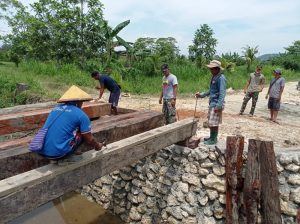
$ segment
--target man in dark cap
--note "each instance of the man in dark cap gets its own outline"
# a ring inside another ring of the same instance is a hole
[[[175,109],[176,103],[177,89],[178,83],[177,78],[175,75],[171,74],[169,68],[168,64],[164,64],[161,66],[161,70],[164,76],[163,75],[162,82],[162,91],[159,100],[159,104],[163,103],[163,107],[162,110],[164,114],[165,120],[165,124],[168,124],[176,122],[176,107]]]
[[[91,74],[91,77],[99,81],[100,85],[100,87],[97,87],[95,88],[99,90],[99,100],[101,99],[105,89],[107,89],[110,91],[109,102],[110,104],[111,102],[111,110],[112,114],[116,115],[118,114],[117,109],[118,104],[121,92],[121,89],[117,82],[109,76],[107,75],[101,74],[97,71],[93,71]]]
[[[273,72],[274,77],[271,81],[269,87],[266,97],[267,100],[269,95],[268,106],[269,111],[270,109],[270,120],[276,123],[278,123],[277,118],[278,112],[280,108],[280,104],[283,90],[284,90],[285,83],[285,79],[282,77],[281,76],[281,70],[277,69],[276,68]]]

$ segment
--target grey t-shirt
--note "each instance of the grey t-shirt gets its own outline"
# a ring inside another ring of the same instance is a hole
[[[176,76],[170,73],[167,77],[163,76],[162,82],[163,94],[163,98],[166,99],[170,99],[174,98],[173,87],[174,85],[178,85],[177,79]]]
[[[257,92],[261,91],[260,85],[263,85],[265,82],[265,78],[263,74],[260,74],[258,75],[254,73],[251,73],[250,76],[250,83],[248,87],[247,92],[251,93],[253,92]]]
[[[285,85],[285,79],[282,77],[281,77],[276,80],[275,78],[272,79],[270,85],[272,85],[269,93],[269,97],[275,98],[277,99],[279,98],[281,87],[282,89]],[[271,84],[274,83],[273,85]]]

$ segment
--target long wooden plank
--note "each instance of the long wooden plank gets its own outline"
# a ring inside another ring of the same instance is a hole
[[[58,102],[52,101],[48,101],[50,102],[37,103],[31,104],[21,105],[5,108],[1,108],[0,111],[0,115],[15,113],[23,113],[27,111],[31,111],[36,110],[49,108],[49,109],[54,107],[57,103]]]
[[[92,122],[92,132],[95,138],[99,141],[106,139],[108,143],[120,140],[155,128],[159,127],[163,125],[163,117],[162,113],[158,112],[148,111],[138,112],[109,117],[98,120]],[[49,160],[45,159],[38,155],[29,151],[27,146],[21,146],[1,151],[0,152],[0,180],[17,174],[31,170],[49,163]],[[82,145],[81,150],[83,151],[87,151],[91,149],[88,145]]]
[[[52,164],[11,177],[4,180],[0,181],[0,216],[2,221],[6,222],[15,218],[29,211],[62,195],[83,185],[91,182],[98,178],[108,174],[123,167],[131,164],[172,144],[185,139],[196,133],[197,125],[192,125],[198,121],[192,119],[185,119],[172,124],[154,129],[122,140],[108,145],[108,149],[99,152],[89,151],[83,154],[83,160],[65,167],[62,167]]]
[[[115,116],[105,117],[107,116],[101,117],[96,121],[92,121],[92,128],[94,132],[98,132],[94,129],[98,126],[103,127],[104,125],[111,124],[114,122],[115,122],[132,118],[137,117],[142,114],[147,113],[149,116],[150,112],[149,114],[150,111],[146,111],[142,112],[132,112]],[[6,150],[10,150],[15,148],[19,148],[24,147],[25,149],[30,142],[32,138],[32,136],[28,136],[23,138],[5,141],[0,143],[0,158],[2,158],[1,155],[2,155],[1,151]],[[151,113],[154,117],[156,113],[151,112]]]
[[[141,114],[141,112],[137,112],[133,110],[120,108],[122,112],[118,115],[116,116],[109,116],[111,117],[103,116],[96,120],[99,122],[94,121],[93,120],[92,125],[96,125],[101,123],[101,126],[106,123],[110,123],[118,121],[127,119],[132,118]],[[32,137],[32,136],[27,136],[19,139],[15,139],[1,142],[0,145],[0,152],[4,150],[11,149],[22,146],[25,146],[31,141]]]
[[[21,113],[17,113],[5,114],[0,116],[0,135],[3,135],[16,132],[32,130],[33,129],[39,128],[43,125],[46,120],[51,109],[42,109],[33,111],[28,111]],[[106,103],[87,103],[89,104],[84,104],[82,108],[84,112],[88,115],[90,119],[98,118],[98,117],[110,114],[110,104]]]

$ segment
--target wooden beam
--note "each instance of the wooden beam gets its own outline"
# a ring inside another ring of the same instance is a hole
[[[165,147],[187,138],[196,133],[197,125],[193,124],[197,122],[193,119],[185,119],[172,124],[157,128],[108,145],[108,149],[98,152],[92,151],[84,152],[82,161],[63,167],[52,164],[11,177],[4,180],[0,181],[0,217],[3,222],[7,222],[15,218],[72,190],[76,189],[116,170],[133,163],[164,148]]]
[[[0,135],[3,135],[16,132],[22,131],[26,131],[42,127],[42,126],[46,120],[51,109],[40,109],[40,110],[21,112],[23,113],[13,113],[0,115]],[[89,117],[91,119],[99,118],[100,116],[109,115],[110,113],[110,104],[106,103],[89,103],[83,105],[82,109]]]
[[[159,112],[149,111],[145,111],[141,112],[137,112],[125,114],[109,117],[101,118],[92,122],[92,132],[95,138],[99,141],[106,139],[108,143],[116,141],[141,133],[158,127],[163,126],[163,114]],[[0,151],[0,180],[45,165],[49,163],[49,160],[29,151],[27,145],[21,145],[20,146],[18,142],[16,147],[12,144],[10,149]],[[81,148],[82,151],[87,151],[91,149],[88,145],[82,145]]]
[[[101,127],[105,124],[111,124],[114,122],[133,118],[146,113],[146,114],[155,116],[159,113],[158,112],[150,111],[145,111],[139,112],[129,109],[123,109],[122,107],[122,113],[116,116],[112,116],[108,117],[108,116],[101,117],[98,119],[94,121],[92,121],[92,128],[94,132],[98,132],[94,130],[95,126],[100,126],[98,125],[99,123]],[[32,136],[26,136],[26,137],[18,139],[9,140],[1,142],[0,143],[0,152],[4,150],[16,148],[23,146],[27,146],[30,142],[32,138]]]
[[[258,223],[258,208],[260,197],[260,188],[261,184],[260,171],[259,156],[260,144],[261,142],[256,140],[250,139],[249,142],[247,159],[244,186],[244,190],[243,190],[245,210],[247,222],[249,224],[254,224]]]
[[[27,111],[30,111],[42,109],[50,109],[54,107],[57,103],[58,102],[50,101],[48,102],[39,103],[31,104],[21,105],[5,108],[0,109],[0,115],[2,115],[14,113],[23,113]]]
[[[236,224],[241,223],[239,217],[240,219],[239,213],[241,205],[240,199],[240,195],[242,191],[243,183],[242,176],[242,172],[243,158],[242,158],[244,146],[244,136],[228,136],[226,142],[226,159],[225,163],[226,163],[225,167],[226,171],[226,224]]]
[[[262,223],[282,224],[281,218],[280,197],[279,188],[278,173],[276,163],[276,159],[273,144],[273,142],[269,141],[261,141],[259,152],[260,171],[261,183],[261,201],[262,219]]]
[[[22,146],[26,146],[31,141],[32,137],[31,136],[27,136],[17,139],[16,139],[0,142],[0,152],[3,150],[10,149]],[[131,113],[138,112],[135,110],[124,108],[118,108],[119,114],[118,116],[112,116],[111,120],[117,121],[122,119],[126,119],[126,117],[132,117]],[[109,121],[108,117],[100,117],[101,118],[97,118],[103,122],[109,122]],[[128,114],[128,116],[126,115],[123,114]],[[119,138],[118,140],[120,140]]]

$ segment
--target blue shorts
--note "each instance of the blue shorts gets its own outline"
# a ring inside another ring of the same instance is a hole
[[[280,103],[277,98],[274,98],[270,97],[268,103],[268,109],[272,110],[279,111],[280,107]]]
[[[111,107],[117,107],[118,105],[120,94],[121,93],[119,89],[117,92],[111,92],[110,95],[109,99],[109,103],[111,103]]]

